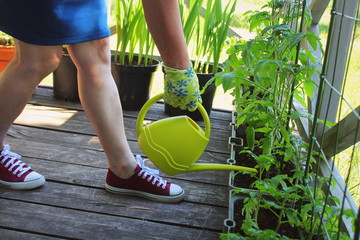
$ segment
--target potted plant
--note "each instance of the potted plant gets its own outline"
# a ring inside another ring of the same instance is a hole
[[[293,6],[286,5],[284,1],[276,1],[272,0],[265,6],[263,11],[256,11],[250,18],[250,27],[258,33],[255,38],[245,41],[233,40],[231,48],[227,51],[229,57],[224,66],[224,72],[217,74],[214,81],[218,85],[222,85],[225,91],[231,90],[235,100],[235,123],[236,131],[244,141],[244,148],[235,156],[234,163],[247,166],[245,162],[251,159],[253,166],[258,169],[259,175],[251,174],[252,181],[246,186],[238,187],[236,192],[243,192],[247,194],[240,209],[234,209],[243,215],[244,219],[237,228],[243,236],[255,239],[261,239],[265,236],[269,239],[286,239],[280,229],[282,224],[286,223],[296,228],[308,230],[304,225],[303,219],[311,215],[311,210],[300,216],[298,208],[305,205],[297,203],[311,202],[311,196],[309,196],[304,183],[310,179],[304,179],[302,166],[306,160],[301,150],[306,148],[306,143],[293,133],[294,121],[301,115],[293,109],[293,99],[305,104],[305,98],[311,97],[315,84],[311,78],[315,71],[315,67],[311,63],[317,61],[311,52],[300,48],[300,41],[307,41],[315,50],[319,45],[319,39],[312,33],[304,33],[290,27],[290,23],[298,21],[300,5]],[[275,215],[274,229],[262,228],[259,217],[261,208],[269,211]],[[290,172],[286,171],[286,166],[290,166]],[[238,174],[242,182],[245,177]],[[299,238],[292,235],[287,237]],[[244,158],[235,158],[241,155]],[[300,26],[306,23],[300,22]]]
[[[184,33],[187,43],[190,47],[193,46],[190,55],[194,69],[197,74],[201,91],[202,103],[208,113],[210,115],[214,96],[216,91],[216,85],[210,81],[215,75],[217,73],[222,71],[220,60],[221,54],[224,48],[228,34],[230,23],[231,22],[236,5],[236,1],[234,0],[229,1],[224,7],[222,0],[208,0],[206,4],[203,19],[200,13],[202,8],[202,1],[198,0],[194,0],[190,1],[189,12],[181,11],[182,20],[184,28]],[[165,113],[171,116],[182,115],[187,115],[196,120],[202,120],[201,114],[198,111],[192,112],[173,107],[165,103]],[[185,9],[183,1],[180,1],[180,9]]]
[[[300,153],[293,146],[296,137],[292,133],[294,121],[301,116],[292,107],[292,102],[295,98],[305,105],[305,98],[312,96],[315,85],[311,78],[316,69],[307,63],[316,60],[309,52],[298,48],[300,41],[307,40],[315,50],[319,42],[318,38],[312,33],[297,32],[289,27],[281,17],[273,18],[272,14],[283,11],[282,5],[272,5],[272,0],[269,5],[272,10],[268,12],[255,13],[250,18],[250,25],[259,33],[256,37],[247,41],[239,41],[233,40],[233,45],[228,51],[229,57],[225,65],[225,71],[217,75],[215,81],[217,85],[222,85],[225,91],[232,90],[235,100],[236,117],[235,122],[237,132],[244,140],[245,150],[237,155],[239,164],[245,165],[244,161],[252,160],[250,167],[260,166],[263,162],[272,164],[266,167],[265,174],[269,177],[283,173],[282,171],[296,168],[300,163],[292,160]],[[289,14],[284,14],[285,18],[290,18],[289,23],[298,15],[290,11]],[[243,176],[239,176],[240,182],[244,182]],[[272,175],[268,176],[271,169]]]
[[[330,193],[329,189],[334,188],[336,184],[334,180],[312,173],[311,168],[318,168],[319,159],[324,156],[311,148],[308,143],[294,132],[295,120],[301,116],[311,118],[310,114],[297,112],[293,107],[294,98],[307,110],[306,99],[311,98],[315,84],[311,78],[315,71],[314,65],[319,63],[313,53],[300,47],[300,41],[307,41],[314,50],[320,46],[318,37],[311,33],[304,33],[288,26],[306,11],[299,5],[292,6],[282,1],[271,0],[263,9],[250,16],[250,27],[257,32],[256,37],[247,41],[233,41],[233,45],[228,51],[229,57],[225,65],[224,72],[217,75],[215,82],[226,90],[231,90],[235,100],[235,111],[232,126],[233,138],[239,137],[243,140],[242,149],[238,149],[229,163],[244,165],[249,159],[260,174],[251,174],[251,182],[240,186],[234,181],[235,173],[230,173],[231,185],[229,208],[229,217],[225,222],[229,232],[221,235],[222,239],[351,239],[343,225],[355,219],[353,210],[344,208],[342,200]],[[244,183],[246,175],[238,174],[240,183]],[[290,172],[284,169],[291,162]],[[305,26],[305,22],[300,21],[299,26]],[[270,224],[266,225],[266,220],[270,220]],[[270,10],[266,11],[267,6]]]
[[[117,38],[116,50],[114,51],[112,71],[116,83],[118,87],[123,109],[126,110],[139,110],[148,99],[154,75],[161,61],[154,58],[154,54],[155,44],[147,27],[141,0],[132,1],[126,0],[117,0],[115,3],[115,11]]]
[[[65,101],[73,101],[78,102],[80,101],[78,91],[77,75],[77,71],[76,67],[68,53],[67,49],[64,45],[63,50],[62,58],[58,67],[53,73],[53,90],[54,98]]]
[[[3,32],[0,32],[0,73],[5,68],[12,59],[14,55],[15,51],[14,42],[12,37]]]
[[[341,205],[333,204],[341,201],[335,196],[329,196],[322,190],[322,186],[312,187],[307,187],[302,184],[294,182],[289,184],[287,175],[278,175],[270,179],[266,179],[256,182],[256,191],[252,191],[248,189],[232,189],[229,193],[229,218],[225,220],[225,224],[228,228],[228,233],[221,234],[221,239],[227,240],[244,239],[275,239],[273,240],[285,239],[351,239],[344,230],[339,223],[339,215],[343,214],[344,218],[355,219],[354,213],[350,209],[342,210]],[[320,177],[316,180],[318,184],[327,182],[326,178]]]

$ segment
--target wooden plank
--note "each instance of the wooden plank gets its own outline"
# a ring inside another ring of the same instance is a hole
[[[359,133],[360,125],[360,105],[354,111],[349,114],[334,126],[325,133],[323,137],[323,143],[322,148],[326,156],[330,158],[341,152],[346,149],[354,145],[360,141],[360,131]]]
[[[81,165],[106,169],[107,165],[105,155],[102,150],[97,138],[92,136],[77,134],[71,134],[62,132],[50,131],[42,129],[36,129],[20,126],[13,126],[10,130],[6,140],[11,146],[13,150],[24,157],[71,163]],[[175,176],[174,178],[195,181],[204,182],[226,186],[227,182],[228,172],[224,171],[210,171],[208,172],[199,172],[183,174]],[[204,152],[198,161],[200,163],[219,163],[226,164],[226,161],[229,155],[209,152]],[[138,143],[130,142],[131,149],[137,154],[142,154],[142,153],[137,144]],[[152,163],[150,168],[157,168]]]
[[[319,24],[320,20],[328,6],[330,2],[330,0],[312,0],[310,4],[309,8],[311,11],[312,19],[312,23],[315,24]]]
[[[200,229],[195,229],[159,223],[150,222],[145,219],[127,218],[110,215],[75,210],[50,206],[10,200],[0,199],[0,207],[2,215],[0,219],[0,226],[6,228],[19,229],[31,232],[47,234],[75,239],[124,239],[129,240],[134,239],[177,239],[180,235],[182,239],[216,239],[219,233]]]
[[[33,126],[41,128],[84,134],[95,135],[93,128],[86,115],[83,111],[77,111],[61,108],[45,106],[31,105],[28,104],[24,110],[14,123],[29,126]],[[210,151],[222,151],[228,152],[228,148],[227,139],[230,135],[230,131],[218,131],[212,127],[212,134],[207,149]],[[136,126],[135,120],[133,119],[124,118],[125,132],[128,140],[137,141]],[[222,126],[223,130],[224,126]]]
[[[324,185],[325,191],[330,191],[331,196],[335,196],[339,200],[339,204],[335,204],[345,210],[352,210],[355,217],[358,212],[358,207],[351,195],[348,188],[343,179],[335,164],[333,164],[333,159],[329,158],[326,163],[321,157],[320,161],[320,165],[319,172],[320,170],[320,175],[332,180],[333,182],[326,184],[331,184],[331,187],[328,188],[328,185]],[[343,226],[349,235],[351,239],[355,239],[353,237],[354,235],[352,218],[346,218],[343,214],[342,217]]]
[[[348,17],[356,17],[356,13],[358,8],[358,1],[350,1],[340,0],[336,2],[336,12],[339,13],[333,16],[333,29],[329,30],[332,35],[330,41],[327,46],[328,57],[325,61],[326,66],[324,66],[326,78],[330,84],[325,84],[320,109],[320,113],[319,118],[330,122],[336,122],[336,117],[337,115],[340,97],[339,93],[341,93],[345,74],[347,60],[349,52],[349,47],[351,43],[354,24],[354,20]],[[319,139],[324,131],[325,126],[319,124],[316,135]]]
[[[36,234],[33,233],[21,232],[15,230],[11,230],[2,228],[0,228],[0,233],[1,239],[8,240],[54,240],[65,239],[63,238],[53,237]]]
[[[81,165],[62,162],[49,161],[38,159],[23,157],[23,161],[31,165],[33,169],[43,174],[47,180],[90,187],[103,188],[107,171],[105,168],[98,168]],[[193,181],[184,180],[187,174],[184,174],[184,179],[180,179],[179,177],[166,177],[166,178],[183,187],[186,192],[185,201],[211,205],[223,207],[228,205],[227,200],[228,188],[220,185]],[[212,176],[216,179],[217,176],[215,172]],[[219,182],[227,180],[225,179],[218,179]]]
[[[143,222],[137,219],[145,220],[150,226],[143,227],[146,231],[135,229],[145,233],[162,228],[172,232],[171,236],[159,236],[151,235],[145,239],[176,239],[178,235],[183,239],[217,239],[223,227],[223,220],[226,216],[228,201],[228,171],[215,171],[188,173],[171,177],[165,176],[185,189],[186,195],[185,200],[178,204],[163,204],[136,197],[111,194],[105,191],[103,186],[107,169],[105,157],[98,139],[95,135],[89,122],[80,105],[71,103],[65,108],[60,105],[56,108],[41,105],[45,102],[45,96],[43,100],[37,102],[25,110],[20,124],[14,124],[9,131],[6,141],[11,144],[13,150],[24,156],[23,160],[28,163],[36,170],[44,174],[47,180],[45,186],[33,191],[19,192],[0,189],[0,200],[13,201],[19,210],[28,209],[22,216],[29,214],[33,204],[44,208],[33,214],[39,214],[50,208],[60,209],[57,214],[61,219],[55,219],[56,224],[46,222],[55,217],[46,215],[42,219],[35,219],[36,225],[48,224],[53,225],[45,232],[37,230],[27,226],[18,228],[15,225],[15,230],[32,232],[38,234],[50,234],[55,237],[60,236],[67,238],[87,238],[92,229],[102,227],[103,223],[108,221],[101,219],[111,217],[115,219],[109,221],[109,225],[119,224],[123,226],[130,219]],[[225,131],[221,134],[214,134],[209,146],[199,160],[199,162],[226,163],[229,153],[227,142],[230,132],[228,125],[231,119],[231,113],[225,111],[224,116],[228,116],[229,121],[224,117],[212,124],[213,133]],[[127,132],[130,136],[129,145],[134,152],[141,152],[136,142],[135,123],[137,112],[131,112],[125,117]],[[73,235],[74,230],[71,224],[64,226],[66,231],[54,229],[55,224],[59,226],[64,219],[69,219],[86,235],[81,236]],[[96,216],[90,224],[78,219],[79,223],[72,220],[79,214],[90,214]],[[149,112],[150,119],[156,120],[162,117],[158,113],[163,106],[161,103]],[[129,235],[123,239],[140,239],[135,236]],[[0,230],[9,226],[3,225],[0,219]],[[53,107],[53,99],[47,99],[48,103]],[[14,211],[13,218],[17,218],[18,213]],[[111,240],[114,235],[104,236]],[[97,239],[92,234],[90,239]],[[19,201],[24,206],[18,206]],[[121,236],[125,236],[121,229]],[[13,221],[18,223],[17,219]]]
[[[200,228],[215,231],[222,231],[223,220],[227,217],[227,208],[208,205],[203,205],[190,202],[182,202],[175,204],[168,204],[160,203],[136,197],[112,194],[102,189],[85,187],[67,184],[62,184],[48,181],[44,187],[30,191],[10,191],[0,189],[1,198],[28,202],[71,209],[98,213],[112,215],[122,217],[126,217],[142,219],[152,222],[175,225],[184,226],[191,228]]]
[[[299,133],[299,134],[305,142],[309,142],[310,126],[309,127],[310,122],[308,118],[302,117],[299,118],[295,120],[297,130]],[[307,109],[305,109],[294,97],[293,107],[295,111],[301,113],[305,115],[308,113]]]
[[[32,97],[29,101],[29,103],[37,105],[43,105],[57,107],[61,107],[70,109],[75,110],[83,110],[80,102],[75,102],[63,101],[57,100],[53,98],[52,88],[44,87],[38,87],[35,91]],[[163,118],[168,117],[164,112],[164,105],[162,101],[153,105],[147,113],[146,118],[153,120],[155,120]],[[231,120],[231,112],[227,110],[213,109],[211,112],[210,116],[213,123],[216,127],[217,122],[221,123],[221,122],[225,121],[227,122]],[[130,117],[137,118],[138,111],[124,111],[124,117]]]
[[[52,87],[42,86],[38,86],[33,93],[32,97],[30,98],[28,102],[32,104],[39,105],[44,105],[56,107],[62,107],[74,110],[83,110],[81,103],[76,101],[64,101],[58,100],[53,97],[53,89]]]
[[[56,145],[56,147],[52,146],[50,147],[56,148],[59,146],[74,148],[78,148],[88,150],[103,151],[100,143],[98,138],[95,136],[83,134],[58,131],[39,128],[40,129],[21,125],[13,125],[8,132],[8,140],[13,139],[12,144],[17,142],[14,140],[21,141],[25,140],[27,146],[29,143],[34,149],[35,147],[32,142],[37,142],[47,144],[51,144]],[[200,157],[199,162],[221,163],[225,163],[230,153],[227,146],[226,150],[224,149],[222,153],[217,153],[206,149],[202,156]],[[129,143],[130,147],[135,154],[142,154],[142,152],[138,145],[136,141],[131,141],[130,139]],[[45,146],[43,150],[47,150],[49,146]],[[25,155],[27,151],[23,151]]]

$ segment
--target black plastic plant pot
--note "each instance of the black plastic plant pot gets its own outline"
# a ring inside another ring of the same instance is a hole
[[[73,62],[68,54],[63,54],[62,58],[58,67],[53,73],[53,90],[54,98],[59,100],[68,101],[80,101],[78,91],[77,74],[77,70]]]
[[[244,189],[244,192],[239,192],[233,189],[229,191],[229,201],[228,218],[224,220],[224,232],[240,234],[242,236],[246,237],[246,234],[242,231],[241,227],[245,219],[245,213],[243,213],[244,201],[246,199],[252,199],[250,192],[254,194],[258,191],[254,190]],[[261,207],[260,208],[257,218],[257,222],[261,230],[270,229],[274,230],[278,219],[275,213],[279,214],[280,209],[273,208],[271,210]],[[300,233],[300,229],[291,226],[286,220],[281,226],[278,232],[279,235],[284,236],[284,238],[296,239],[300,239],[299,235]],[[276,201],[272,196],[267,194],[263,193],[262,198],[268,202]],[[289,208],[295,208],[299,207],[294,203],[294,205],[285,205]],[[261,201],[262,205],[265,202]]]
[[[173,116],[186,115],[196,121],[200,121],[203,119],[200,112],[199,111],[195,111],[191,112],[187,110],[182,110],[179,108],[172,107],[171,105],[165,104],[165,113],[169,116]],[[214,81],[213,83],[208,86],[203,94],[201,95],[202,99],[202,104],[209,116],[210,116],[212,108],[214,96],[215,96],[216,88]],[[201,90],[206,84],[215,74],[203,74],[197,73],[197,74],[199,81],[199,86]]]
[[[136,65],[132,66],[128,65],[123,65],[116,63],[113,64],[112,71],[113,76],[119,91],[119,93],[123,110],[138,111],[147,101],[149,99],[151,87],[156,71],[160,63],[158,60],[153,60],[153,64],[146,66]]]

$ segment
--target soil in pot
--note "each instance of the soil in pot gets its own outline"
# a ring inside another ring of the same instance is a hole
[[[258,219],[258,223],[259,227],[261,230],[270,229],[275,230],[277,223],[277,218],[273,212],[268,209],[261,208],[259,211]],[[242,214],[241,210],[243,207],[243,199],[240,199],[234,202],[234,220],[236,224],[234,231],[239,234],[243,236],[245,236],[244,232],[241,230],[241,226],[245,218]],[[299,239],[299,234],[298,229],[293,227],[289,224],[285,223],[280,226],[280,227],[278,231],[279,234],[291,238],[295,239]],[[274,209],[275,212],[279,212],[278,210]]]
[[[292,162],[285,162],[282,169],[279,173],[275,166],[273,166],[267,171],[263,174],[262,179],[271,178],[279,174],[284,174],[292,177],[294,173],[292,170],[295,168]],[[249,174],[243,174],[239,172],[234,177],[233,183],[234,187],[247,188],[252,188],[251,185],[256,179]],[[235,152],[235,158],[236,164],[246,167],[254,168],[257,164],[255,160],[247,153],[241,153]],[[236,130],[236,137],[243,138],[243,143],[245,147],[247,146],[246,137],[246,125],[240,125]],[[255,147],[253,153],[259,156],[263,150]],[[261,133],[256,133],[255,138],[259,139],[263,137]],[[281,161],[281,156],[277,156],[278,161]]]

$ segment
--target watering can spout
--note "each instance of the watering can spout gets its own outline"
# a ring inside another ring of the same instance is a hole
[[[205,171],[220,170],[239,171],[244,171],[248,172],[257,173],[257,170],[253,168],[246,167],[234,165],[218,164],[209,164],[203,163],[205,164],[200,163],[198,164],[194,164],[187,169],[186,168],[186,172]]]
[[[232,165],[220,164],[194,164],[202,154],[208,144],[210,136],[210,120],[208,115],[203,106],[199,104],[198,108],[203,118],[205,126],[205,131],[195,122],[187,116],[180,116],[167,118],[156,121],[143,127],[143,122],[147,111],[151,106],[163,97],[163,93],[157,95],[146,102],[140,111],[137,119],[136,128],[138,136],[138,144],[142,150],[147,156],[160,170],[169,175],[174,175],[194,171],[227,170],[257,172],[255,169]]]

